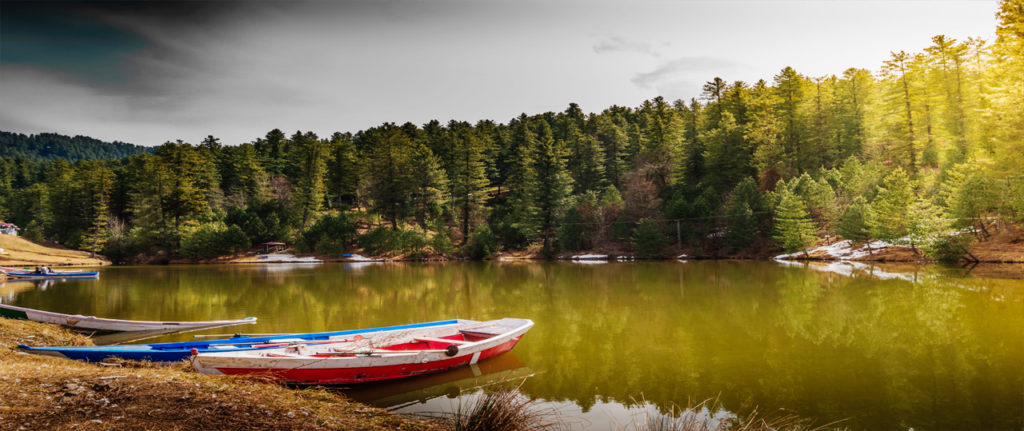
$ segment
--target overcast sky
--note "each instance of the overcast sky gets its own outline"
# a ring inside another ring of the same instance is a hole
[[[281,1],[222,1],[18,2],[0,0],[0,130],[27,133],[53,132],[152,145],[175,139],[196,143],[210,133],[229,145],[250,141],[273,128],[311,130],[324,137],[335,131],[355,131],[383,123],[493,119],[503,122],[519,114],[561,110],[574,101],[587,112],[598,112],[611,105],[634,106],[659,94],[671,100],[698,96],[701,83],[719,75],[728,81],[768,79],[788,64],[807,76],[837,74],[852,66],[876,70],[892,50],[917,51],[928,45],[931,35],[993,39],[997,1],[668,1],[380,0],[285,2]]]

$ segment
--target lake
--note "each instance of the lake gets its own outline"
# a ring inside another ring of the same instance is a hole
[[[102,268],[100,280],[37,284],[13,282],[0,286],[0,297],[17,305],[61,312],[146,320],[197,320],[259,317],[257,325],[207,331],[261,333],[324,331],[457,318],[481,320],[508,317],[532,318],[537,324],[510,354],[456,371],[399,382],[341,389],[353,398],[401,412],[440,412],[455,409],[460,398],[472,397],[482,388],[513,386],[545,407],[557,408],[571,427],[618,430],[638,419],[715,398],[719,407],[707,415],[787,412],[814,419],[819,424],[840,420],[851,429],[1022,429],[1024,425],[1024,281],[1021,266],[979,267],[972,270],[934,266],[873,267],[861,264],[786,264],[777,262],[693,261],[584,264],[568,262],[491,263],[166,266]],[[154,341],[191,339],[193,334],[179,334]]]

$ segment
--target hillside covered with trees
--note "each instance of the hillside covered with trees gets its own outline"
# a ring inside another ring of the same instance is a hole
[[[238,251],[270,239],[294,242],[300,249],[335,254],[360,247],[370,254],[439,254],[482,258],[502,250],[538,249],[548,255],[561,251],[604,250],[634,252],[647,258],[671,253],[678,240],[688,252],[706,255],[741,254],[775,247],[797,252],[824,234],[856,240],[877,239],[908,244],[933,257],[956,258],[969,243],[991,234],[992,229],[1024,221],[1024,1],[1002,1],[996,41],[935,36],[923,53],[894,52],[877,73],[854,67],[831,76],[807,76],[787,67],[770,79],[751,83],[712,78],[692,100],[649,99],[636,108],[615,106],[590,115],[571,103],[565,111],[519,116],[506,122],[388,123],[357,132],[322,136],[300,131],[288,134],[276,129],[246,144],[227,146],[211,135],[200,143],[168,142],[151,153],[132,154],[116,160],[30,163],[17,152],[4,152],[0,166],[0,216],[22,226],[26,236],[102,252],[119,262],[154,255],[202,258]]]
[[[41,160],[46,161],[58,159],[64,159],[72,161],[85,160],[115,159],[153,151],[149,148],[121,142],[107,142],[83,136],[76,136],[72,137],[51,133],[44,133],[29,135],[0,131],[0,154],[11,158],[27,160]]]

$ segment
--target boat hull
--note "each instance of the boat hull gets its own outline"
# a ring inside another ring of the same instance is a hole
[[[530,320],[522,320],[523,324],[487,339],[462,345],[452,357],[440,349],[418,351],[378,350],[368,355],[355,355],[343,357],[327,357],[319,355],[299,355],[288,357],[279,353],[283,349],[271,349],[263,352],[219,353],[201,353],[194,357],[193,364],[198,371],[209,374],[242,375],[263,375],[273,377],[284,383],[302,385],[332,385],[365,383],[391,380],[442,372],[450,369],[473,364],[511,351],[533,324]]]
[[[29,353],[67,358],[89,362],[100,362],[112,358],[158,362],[178,362],[191,358],[193,349],[200,353],[238,351],[279,347],[291,343],[325,341],[335,337],[346,337],[351,335],[385,331],[403,330],[412,328],[437,327],[456,324],[457,320],[442,321],[374,328],[314,333],[285,334],[273,336],[249,337],[234,337],[216,340],[114,346],[80,346],[34,347],[23,345],[18,346],[21,350]]]
[[[139,331],[166,331],[173,332],[213,328],[243,324],[256,323],[256,318],[252,317],[238,320],[203,321],[193,322],[149,321],[139,321],[101,318],[92,316],[72,315],[32,309],[4,304],[0,304],[0,317],[28,320],[37,322],[61,325],[75,330],[98,333],[128,332]]]
[[[25,279],[70,279],[74,278],[81,279],[99,278],[99,272],[58,272],[50,274],[45,274],[33,272],[17,271],[6,271],[6,273],[9,277]]]

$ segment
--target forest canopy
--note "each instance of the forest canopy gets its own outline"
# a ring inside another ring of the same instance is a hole
[[[692,100],[649,99],[636,107],[611,106],[598,113],[585,113],[574,103],[563,111],[519,116],[506,121],[387,123],[361,131],[327,136],[274,129],[248,143],[227,146],[211,135],[199,143],[167,142],[151,152],[124,143],[104,144],[88,138],[0,133],[0,217],[24,227],[24,235],[104,253],[121,262],[143,256],[203,258],[245,250],[262,241],[293,242],[300,250],[336,254],[358,248],[379,254],[427,255],[432,253],[483,258],[501,250],[537,249],[548,255],[561,251],[600,250],[658,256],[680,249],[704,255],[741,254],[770,249],[802,250],[823,235],[904,243],[936,257],[957,257],[969,242],[988,236],[992,228],[1024,221],[1024,0],[1003,0],[995,41],[935,36],[921,53],[893,52],[876,73],[855,67],[828,76],[807,76],[788,66],[769,79],[745,82],[712,77]]]

